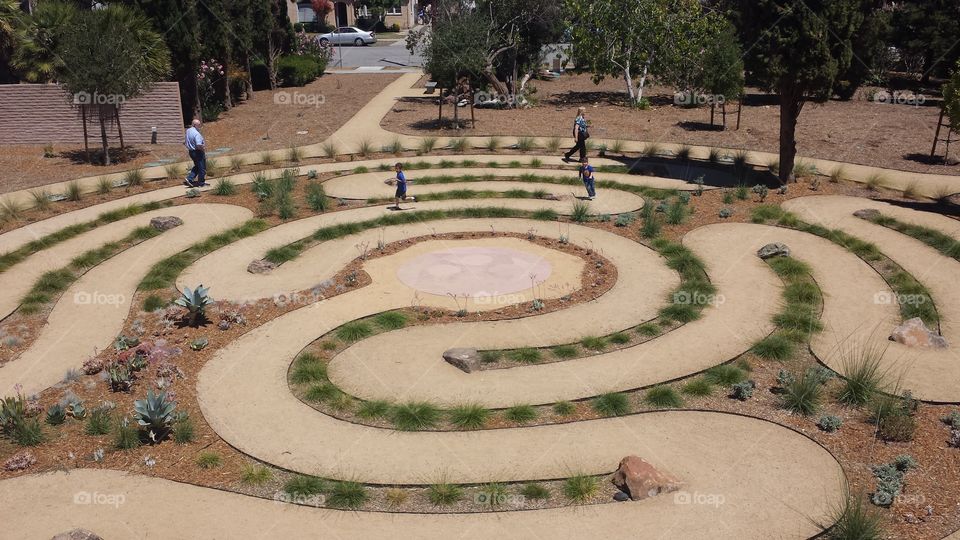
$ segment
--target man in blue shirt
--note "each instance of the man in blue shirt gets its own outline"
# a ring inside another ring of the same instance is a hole
[[[407,197],[407,185],[408,181],[405,176],[402,163],[398,162],[395,166],[396,175],[396,179],[387,180],[388,185],[396,184],[395,199],[395,210],[402,210],[399,204],[403,201],[409,200],[415,202],[417,197]]]
[[[205,142],[201,132],[200,134],[201,120],[194,118],[191,127],[186,130],[185,139],[185,146],[194,165],[188,174],[184,183],[189,187],[197,187],[206,186],[205,178],[206,174]]]
[[[595,189],[594,168],[589,163],[589,159],[585,156],[581,162],[579,173],[579,175],[586,189],[589,200],[594,200],[596,195]]]

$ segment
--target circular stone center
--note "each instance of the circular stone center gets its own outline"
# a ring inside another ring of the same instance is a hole
[[[541,283],[551,276],[552,268],[550,262],[540,256],[509,248],[483,247],[459,247],[426,253],[403,264],[397,271],[397,278],[407,286],[422,292],[438,295],[465,295],[472,298],[492,297],[514,293],[531,288],[534,282]]]

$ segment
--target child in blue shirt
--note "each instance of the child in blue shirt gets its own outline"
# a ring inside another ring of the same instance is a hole
[[[407,183],[413,180],[407,180],[403,171],[403,165],[399,162],[395,164],[396,179],[387,181],[388,185],[396,185],[395,198],[395,210],[403,210],[400,206],[401,201],[411,201],[416,202],[416,198],[412,196],[410,197],[407,196]]]
[[[579,171],[579,175],[586,189],[589,200],[594,200],[596,196],[595,187],[594,168],[589,163],[589,158],[585,157],[581,160],[581,165]]]

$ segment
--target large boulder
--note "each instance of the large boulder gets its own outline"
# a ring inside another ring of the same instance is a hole
[[[183,220],[181,218],[174,216],[159,216],[151,219],[150,226],[160,231],[165,231],[174,228],[183,224]]]
[[[678,490],[682,484],[679,480],[668,474],[658,470],[643,459],[632,454],[622,459],[611,480],[616,487],[629,495],[632,500],[641,500],[661,494]]]
[[[480,355],[476,349],[468,348],[455,348],[447,350],[443,354],[444,360],[459,369],[467,373],[479,370],[481,363]]]
[[[54,535],[51,540],[102,540],[102,538],[93,532],[80,528]]]
[[[889,337],[890,340],[912,347],[939,349],[947,349],[948,343],[944,337],[928,329],[921,318],[912,318],[895,328]]]
[[[246,270],[250,273],[255,274],[269,274],[272,270],[276,268],[276,264],[270,261],[263,259],[253,260],[248,266]]]
[[[776,257],[790,257],[790,251],[789,247],[782,243],[772,243],[764,246],[757,251],[758,257],[765,260]]]

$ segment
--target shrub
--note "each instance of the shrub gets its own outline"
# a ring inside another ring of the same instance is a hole
[[[271,479],[273,475],[270,469],[264,466],[258,465],[246,464],[241,467],[241,473],[240,480],[242,484],[256,486],[263,485]]]
[[[68,183],[66,187],[66,193],[65,193],[67,201],[80,201],[82,197],[82,189],[78,181],[75,180]]]
[[[459,486],[449,483],[443,482],[430,485],[427,489],[427,496],[429,501],[436,506],[447,506],[459,501],[463,498],[463,491]]]
[[[522,424],[530,422],[537,418],[538,414],[535,408],[530,405],[515,405],[504,410],[504,417],[508,420],[515,423]]]
[[[389,312],[385,312],[378,315],[374,318],[375,323],[382,328],[386,330],[393,330],[403,328],[407,322],[406,316],[400,312],[393,311]]]
[[[576,357],[578,355],[578,351],[576,347],[569,345],[559,345],[552,348],[551,351],[554,356],[561,359],[568,359]]]
[[[794,342],[781,334],[775,333],[761,340],[754,345],[752,351],[758,356],[765,359],[782,361],[790,358],[793,354],[795,346]]]
[[[357,411],[357,415],[362,418],[367,419],[381,419],[386,418],[390,415],[391,407],[389,402],[381,400],[374,400],[370,401],[363,401]]]
[[[88,418],[85,432],[90,435],[104,435],[110,432],[112,421],[110,408],[101,406],[93,409]]]
[[[355,509],[361,507],[368,499],[368,497],[365,486],[357,482],[351,481],[343,481],[335,483],[326,500],[327,504],[334,508],[346,508]]]
[[[170,430],[175,418],[174,412],[176,408],[176,403],[168,399],[166,392],[154,393],[152,389],[147,392],[146,398],[134,401],[134,417],[139,425],[147,431],[152,441],[156,442],[164,439]]]
[[[478,404],[467,404],[455,407],[450,411],[449,415],[451,423],[462,429],[478,429],[483,427],[488,419],[490,414],[489,410]]]
[[[306,200],[309,207],[315,212],[324,212],[329,208],[329,204],[323,185],[317,182],[307,182],[306,189]]]
[[[227,179],[219,179],[214,190],[214,194],[218,196],[230,196],[236,194],[236,186],[231,180]]]
[[[199,467],[205,469],[210,469],[218,467],[222,464],[222,460],[219,454],[212,452],[203,452],[198,455],[196,462]]]
[[[578,503],[583,503],[588,501],[597,494],[600,488],[598,478],[582,474],[578,474],[566,479],[563,486],[563,492],[566,497],[572,501]]]
[[[882,367],[882,358],[886,351],[886,345],[874,342],[840,346],[838,351],[843,379],[842,384],[838,397],[841,402],[852,405],[861,405],[870,401],[880,390],[886,386],[889,370]]]
[[[143,184],[145,180],[145,175],[143,169],[138,168],[126,172],[123,177],[124,181],[130,186],[139,186]]]
[[[732,385],[730,397],[742,401],[748,401],[752,396],[756,386],[753,381],[747,380]]]
[[[525,499],[534,500],[544,500],[549,499],[550,495],[549,489],[538,483],[527,483],[520,489],[520,493]]]
[[[186,308],[189,314],[188,322],[190,326],[196,326],[199,322],[205,318],[205,309],[214,302],[207,294],[208,289],[203,287],[201,283],[195,290],[185,287],[178,299],[174,303],[179,306]]]
[[[715,385],[724,386],[730,386],[741,382],[745,380],[747,375],[743,370],[733,365],[727,364],[722,364],[709,369],[705,373],[704,378],[709,382]]]
[[[631,408],[628,396],[623,393],[616,392],[603,394],[595,399],[593,405],[594,409],[603,416],[622,416],[629,413]]]
[[[824,415],[818,420],[817,426],[822,430],[826,432],[831,433],[837,431],[842,425],[842,421],[839,417],[832,415]]]
[[[562,416],[568,416],[572,414],[576,411],[576,406],[572,402],[566,401],[562,401],[555,403],[552,409],[555,414]]]
[[[147,312],[152,312],[165,307],[167,303],[164,299],[159,296],[155,294],[151,294],[146,298],[144,299],[143,306],[143,310]]]
[[[391,415],[391,419],[395,427],[400,430],[409,431],[428,429],[435,427],[440,418],[440,410],[432,404],[425,402],[412,402],[395,406]]]
[[[656,407],[667,408],[674,408],[683,406],[683,401],[681,397],[672,387],[660,385],[649,389],[646,393],[644,400],[649,404]]]
[[[336,335],[338,339],[347,343],[354,342],[367,337],[373,334],[373,331],[369,324],[362,322],[351,322],[343,325],[337,330]]]
[[[291,86],[302,87],[314,80],[323,73],[324,67],[314,56],[300,55],[286,55],[281,57],[277,63],[277,74],[282,86]]]
[[[131,449],[139,447],[141,443],[138,430],[135,426],[131,424],[128,418],[124,417],[117,425],[114,441],[116,448],[121,449]]]
[[[573,203],[573,205],[570,216],[571,220],[575,222],[582,223],[589,220],[590,212],[590,205],[584,201],[578,200]]]
[[[832,519],[834,523],[828,534],[828,538],[835,540],[880,540],[887,537],[884,524],[885,520],[883,515],[869,508],[864,502],[862,497],[848,495],[843,504],[833,512]]]
[[[541,353],[538,349],[526,347],[524,348],[518,349],[511,351],[508,355],[510,359],[517,362],[529,364],[538,363],[543,359]]]
[[[601,337],[591,336],[583,337],[580,343],[584,348],[595,351],[601,351],[606,348],[607,345],[605,339]]]
[[[783,407],[793,412],[807,416],[811,415],[818,410],[822,396],[822,386],[819,379],[815,376],[811,376],[811,372],[806,372],[792,381],[784,387],[781,397]]]
[[[694,396],[707,396],[712,394],[714,386],[709,380],[704,377],[700,377],[687,382],[681,389],[682,393]]]
[[[187,444],[193,441],[195,437],[195,427],[193,422],[189,415],[185,413],[179,416],[175,421],[173,427],[173,433],[174,441],[179,444]]]
[[[294,498],[304,498],[322,494],[326,489],[326,482],[322,479],[317,477],[306,475],[297,475],[286,482],[283,487],[283,490]]]

